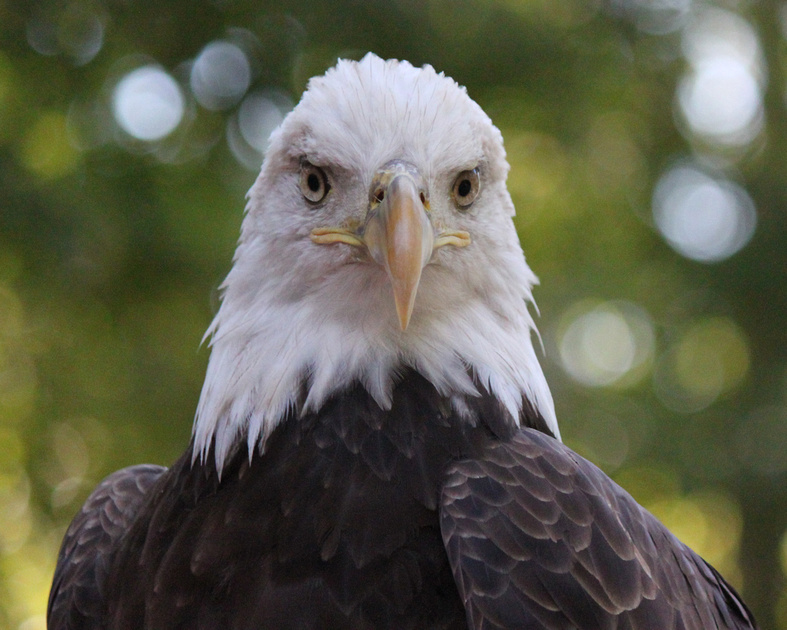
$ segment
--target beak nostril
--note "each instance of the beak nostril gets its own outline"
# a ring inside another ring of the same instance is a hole
[[[426,205],[426,198],[424,193],[422,192],[421,191],[419,196],[422,203],[422,204]]]

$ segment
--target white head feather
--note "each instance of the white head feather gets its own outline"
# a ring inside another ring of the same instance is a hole
[[[260,176],[251,188],[234,265],[223,285],[222,304],[209,330],[212,351],[194,425],[194,455],[205,459],[213,442],[218,470],[239,438],[246,435],[250,457],[290,410],[315,411],[333,394],[360,382],[382,408],[389,408],[398,371],[413,366],[461,411],[463,398],[477,393],[467,369],[519,419],[523,394],[559,437],[552,399],[533,347],[534,324],[527,307],[536,278],[525,262],[512,219],[515,210],[505,185],[508,169],[501,134],[478,105],[453,81],[428,66],[421,68],[368,54],[359,62],[341,61],[324,76],[312,79],[300,103],[273,134]],[[413,164],[423,177],[429,192],[433,223],[470,232],[472,244],[465,248],[441,247],[423,271],[409,327],[401,331],[386,271],[345,244],[317,245],[310,240],[311,230],[329,224],[360,223],[367,211],[372,178],[381,166],[397,158]],[[319,208],[305,202],[299,186],[299,171],[303,159],[324,169],[332,185],[330,197]],[[481,193],[467,212],[459,212],[450,195],[457,173],[477,167],[481,173]]]

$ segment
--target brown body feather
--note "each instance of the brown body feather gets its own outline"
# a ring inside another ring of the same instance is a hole
[[[190,450],[169,470],[140,466],[115,473],[99,486],[69,529],[58,562],[48,615],[49,628],[175,629],[405,628],[754,628],[750,612],[718,574],[668,532],[603,473],[548,435],[542,419],[528,409],[522,421],[535,429],[520,429],[489,394],[467,399],[474,420],[461,419],[426,380],[410,371],[396,387],[392,409],[384,412],[360,386],[333,397],[319,412],[285,420],[270,437],[264,454],[250,457],[239,447],[219,478],[213,465],[192,464]]]

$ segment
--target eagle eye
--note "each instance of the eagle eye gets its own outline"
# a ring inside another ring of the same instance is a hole
[[[461,172],[456,179],[453,185],[452,193],[455,203],[461,208],[465,208],[471,205],[478,195],[480,188],[480,181],[478,168]]]
[[[330,187],[327,177],[322,169],[307,162],[302,163],[300,175],[300,189],[305,199],[312,203],[317,203],[323,200],[328,194]]]

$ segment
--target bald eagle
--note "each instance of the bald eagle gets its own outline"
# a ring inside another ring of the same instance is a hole
[[[620,628],[663,629],[754,628],[753,615],[726,581],[597,468],[561,444],[553,403],[532,343],[535,327],[528,309],[535,277],[524,260],[512,219],[514,208],[505,184],[508,170],[501,134],[461,86],[431,69],[369,55],[359,62],[344,61],[310,83],[300,103],[274,133],[259,177],[251,189],[233,267],[224,283],[221,306],[209,330],[211,354],[190,445],[173,467],[135,466],[112,474],[94,490],[64,535],[48,606],[49,628],[176,629],[367,629]]]

